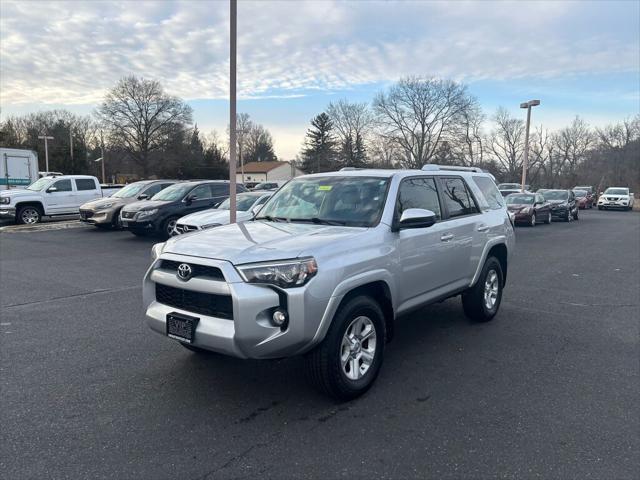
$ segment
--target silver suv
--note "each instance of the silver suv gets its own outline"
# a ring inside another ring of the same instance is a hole
[[[350,399],[362,394],[372,385],[382,365],[385,344],[391,339],[395,320],[403,314],[430,303],[461,294],[464,313],[475,321],[490,321],[499,310],[509,259],[514,247],[514,232],[502,198],[491,175],[479,169],[428,165],[421,170],[348,170],[297,177],[285,185],[267,202],[252,221],[176,237],[152,248],[153,262],[144,279],[144,305],[148,327],[179,342],[194,352],[211,351],[243,358],[267,359],[305,354],[312,380],[324,391],[338,399]]]

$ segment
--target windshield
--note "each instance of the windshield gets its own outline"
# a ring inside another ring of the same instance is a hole
[[[136,196],[147,184],[141,182],[137,182],[126,186],[121,189],[111,196],[117,198],[128,198]]]
[[[284,186],[272,197],[261,211],[258,220],[263,219],[271,221],[304,222],[334,225],[343,225],[361,227],[371,227],[378,223],[383,210],[389,179],[354,176],[342,176],[338,177],[327,176],[323,177],[302,177],[292,180]]]
[[[29,190],[36,191],[40,191],[48,185],[51,180],[46,178],[41,178],[26,188]]]
[[[624,188],[608,188],[604,193],[608,195],[628,195],[628,189]]]
[[[503,183],[498,185],[498,188],[502,190],[509,189],[520,189],[521,187],[521,185],[520,184],[512,183]]]
[[[243,195],[239,194],[241,195],[237,195],[237,211],[248,211],[251,207],[260,197],[255,195]],[[216,209],[226,210],[230,210],[230,199],[228,198],[220,204]]]
[[[506,201],[507,205],[513,205],[534,204],[534,195],[525,195],[514,194],[507,196]]]
[[[579,198],[586,197],[587,193],[586,191],[582,190],[574,190],[574,192],[575,196]]]
[[[173,201],[178,200],[182,198],[193,188],[193,184],[175,184],[166,188],[158,193],[152,197],[152,200]]]
[[[545,199],[550,200],[567,200],[568,198],[568,192],[563,190],[551,190],[544,193],[544,195]]]

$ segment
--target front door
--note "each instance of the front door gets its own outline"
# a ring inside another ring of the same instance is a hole
[[[73,188],[71,179],[62,179],[56,181],[47,188],[44,195],[45,210],[47,214],[69,214],[78,212],[78,207],[76,203],[76,193]]]

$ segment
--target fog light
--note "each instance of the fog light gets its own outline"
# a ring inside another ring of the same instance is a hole
[[[287,313],[281,310],[275,310],[272,317],[273,322],[275,325],[280,327],[284,325],[287,320]]]

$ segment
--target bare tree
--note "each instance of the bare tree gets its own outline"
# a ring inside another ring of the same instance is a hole
[[[150,153],[162,149],[172,131],[179,130],[192,123],[192,109],[177,97],[166,94],[159,82],[129,76],[121,79],[107,94],[97,113],[107,129],[111,143],[127,152],[141,168],[144,176],[148,176]]]
[[[346,100],[338,100],[340,101],[330,103],[327,109],[327,113],[331,120],[338,136],[343,164],[351,166],[361,166],[365,164],[367,160],[366,145],[369,139],[374,122],[374,117],[369,107],[366,103],[350,103]]]
[[[522,158],[524,150],[524,143],[525,125],[522,120],[512,117],[506,109],[499,107],[493,118],[495,126],[491,133],[488,141],[490,150],[492,154],[501,166],[509,181],[516,181],[519,177],[522,166]]]
[[[383,134],[394,137],[404,151],[403,167],[419,168],[436,154],[442,140],[450,140],[454,135],[455,126],[460,123],[463,115],[474,103],[465,86],[453,81],[419,77],[409,77],[401,80],[387,91],[377,95],[374,100],[374,109]]]
[[[576,180],[576,169],[581,162],[585,160],[587,152],[593,143],[595,138],[588,125],[583,120],[576,116],[570,126],[561,129],[554,137],[554,144],[557,156],[556,163],[557,161],[556,175],[563,169],[565,177],[569,184],[573,184]]]
[[[452,154],[456,164],[461,164],[465,166],[471,166],[482,165],[484,158],[484,150],[483,125],[485,117],[480,106],[475,99],[461,114],[459,123],[454,124],[453,129],[453,137],[450,142]]]

